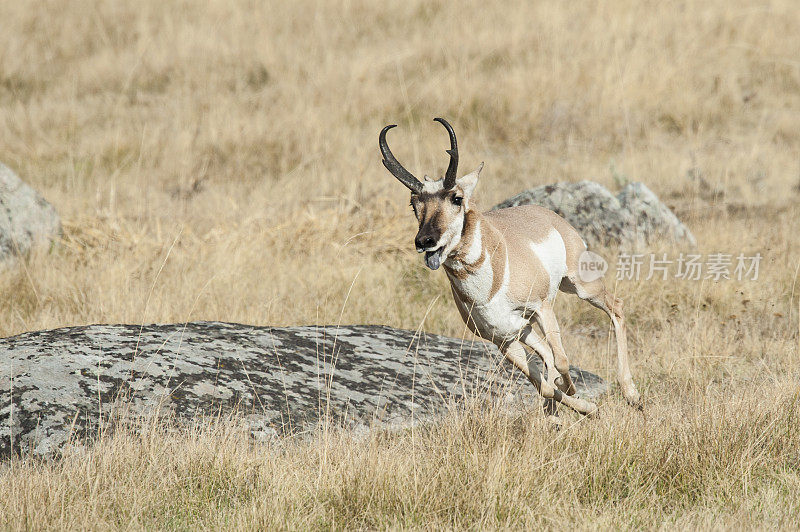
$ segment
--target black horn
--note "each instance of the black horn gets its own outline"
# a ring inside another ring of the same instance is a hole
[[[450,124],[445,119],[437,117],[433,120],[439,122],[447,129],[449,134],[451,147],[450,149],[445,151],[450,155],[450,161],[447,170],[445,174],[443,186],[444,190],[450,190],[455,186],[458,161],[458,152],[456,136],[454,131]]]
[[[382,163],[397,179],[413,192],[418,194],[422,192],[423,184],[400,164],[393,155],[386,142],[386,134],[389,129],[396,127],[396,124],[392,125],[388,125],[381,130],[379,137],[379,145],[383,158]]]

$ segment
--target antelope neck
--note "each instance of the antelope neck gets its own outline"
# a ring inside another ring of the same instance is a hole
[[[487,225],[486,220],[476,211],[471,210],[466,212],[460,240],[458,245],[447,262],[452,262],[451,266],[445,265],[451,273],[455,273],[455,270],[471,270],[480,266],[486,258],[486,251],[483,240],[483,232]]]

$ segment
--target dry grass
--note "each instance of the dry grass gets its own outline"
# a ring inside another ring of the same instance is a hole
[[[526,187],[561,180],[593,179],[610,186],[623,179],[643,180],[689,223],[703,252],[760,253],[765,257],[758,282],[620,282],[617,287],[629,311],[634,375],[649,404],[647,421],[608,398],[600,422],[580,423],[556,435],[541,432],[537,415],[514,418],[466,409],[435,429],[352,442],[344,435],[282,449],[252,448],[232,427],[179,436],[115,437],[88,453],[51,464],[17,463],[0,471],[0,524],[11,528],[140,526],[173,528],[275,525],[285,527],[643,527],[779,526],[793,523],[800,498],[798,410],[798,311],[800,139],[800,13],[793,2],[665,2],[348,3],[145,2],[51,2],[36,10],[24,2],[0,2],[0,158],[52,201],[65,220],[62,243],[0,272],[0,335],[73,324],[214,319],[262,324],[374,322],[416,328],[430,305],[425,330],[459,336],[464,333],[443,275],[424,270],[411,245],[414,229],[405,191],[379,164],[376,133],[387,122],[399,122],[392,149],[414,172],[442,172],[446,139],[431,117],[447,116],[459,132],[463,169],[487,162],[477,194],[486,207]],[[566,334],[571,360],[610,377],[613,366],[601,314],[573,300],[561,299],[559,313],[565,330],[600,330],[599,338]]]
[[[771,398],[749,391],[734,398],[716,391],[699,404],[669,397],[659,402],[672,410],[661,422],[668,422],[671,430],[654,430],[652,423],[619,404],[605,408],[602,420],[576,423],[556,434],[549,430],[543,417],[524,412],[512,417],[471,404],[454,411],[444,423],[403,433],[373,433],[369,439],[355,439],[346,432],[321,433],[316,440],[275,448],[249,445],[246,432],[233,424],[202,427],[176,436],[143,423],[142,430],[109,437],[88,452],[75,451],[54,464],[31,463],[7,467],[0,481],[4,496],[0,510],[14,527],[105,528],[233,529],[390,528],[622,528],[794,528],[800,507],[800,397],[795,389],[778,386]]]

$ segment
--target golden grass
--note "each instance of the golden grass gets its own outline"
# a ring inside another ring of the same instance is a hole
[[[515,418],[464,411],[436,428],[354,442],[346,435],[278,450],[250,447],[233,428],[148,438],[122,435],[55,464],[17,463],[0,472],[0,524],[12,528],[253,526],[310,527],[660,527],[781,526],[798,514],[800,469],[797,460],[798,311],[800,140],[800,14],[792,0],[765,2],[459,2],[348,3],[144,2],[51,2],[35,9],[25,2],[0,3],[0,158],[53,202],[65,221],[62,242],[0,272],[0,335],[75,324],[213,319],[261,324],[382,323],[459,336],[465,333],[442,274],[425,271],[411,245],[415,227],[404,190],[379,164],[377,133],[385,123],[400,123],[391,140],[394,153],[414,172],[440,173],[446,164],[444,131],[430,119],[445,115],[459,134],[463,170],[487,162],[477,194],[487,207],[527,187],[562,180],[593,179],[611,187],[622,179],[644,181],[692,227],[702,252],[763,253],[758,282],[619,281],[616,288],[629,314],[633,374],[649,405],[646,422],[608,398],[601,420],[543,434],[536,413]],[[558,309],[572,361],[612,378],[613,362],[602,315],[582,303],[562,297]],[[600,336],[569,334],[587,328]]]
[[[474,403],[454,409],[443,422],[397,433],[374,432],[362,439],[343,431],[322,432],[310,440],[275,446],[250,444],[243,426],[230,422],[211,426],[200,424],[178,435],[143,421],[137,430],[107,436],[89,450],[73,450],[53,464],[31,461],[2,466],[0,512],[5,527],[221,529],[400,528],[605,528],[794,528],[800,505],[800,397],[796,388],[776,385],[770,398],[752,389],[744,392],[725,385],[697,403],[674,396],[659,398],[658,419],[633,415],[625,404],[606,405],[601,420],[574,422],[556,434],[536,412],[522,411],[512,415]],[[669,424],[669,430],[654,429],[654,422]]]

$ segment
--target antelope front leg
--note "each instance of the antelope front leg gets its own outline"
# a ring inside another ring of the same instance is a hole
[[[547,381],[543,382],[541,374],[530,366],[527,359],[527,354],[523,345],[520,341],[516,340],[502,347],[502,351],[505,357],[526,376],[535,387],[540,395],[545,399],[550,399],[565,405],[579,413],[590,416],[597,414],[598,410],[596,404],[590,402],[582,399],[566,395]]]
[[[547,373],[546,380],[542,373],[542,378],[553,387],[561,388],[557,383],[557,374],[553,351],[545,343],[533,330],[529,323],[521,330],[520,338],[523,343],[533,349],[542,360],[543,364],[543,368]],[[557,423],[557,404],[555,400],[551,399],[544,399],[543,409],[546,415],[553,418],[552,421]]]
[[[526,345],[533,349],[540,357],[543,363],[543,367],[547,372],[546,380],[551,386],[556,387],[556,380],[558,373],[553,352],[547,344],[532,328],[529,323],[522,330],[520,336],[520,340]]]
[[[561,391],[569,395],[575,395],[576,389],[569,373],[569,362],[562,344],[560,330],[552,305],[549,301],[545,301],[540,309],[536,314],[536,319],[544,332],[546,341],[554,353],[555,365],[561,377],[555,381]]]

